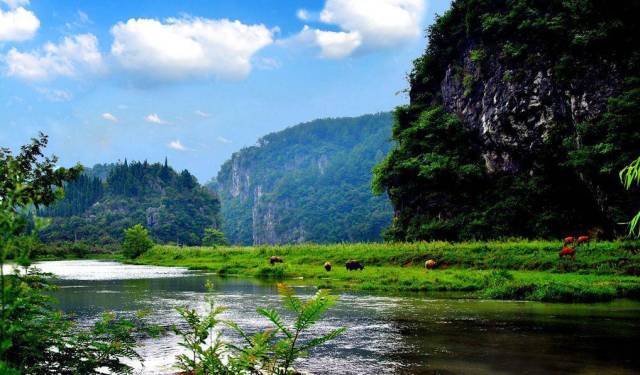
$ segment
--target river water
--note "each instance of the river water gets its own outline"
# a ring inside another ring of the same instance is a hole
[[[295,368],[317,374],[640,374],[640,303],[624,300],[599,304],[550,304],[526,302],[438,298],[425,294],[386,296],[342,293],[338,303],[314,329],[313,333],[321,334],[338,327],[347,327],[347,332],[336,340],[312,352],[310,357],[297,362]],[[224,317],[234,321],[251,333],[271,326],[255,312],[257,307],[280,307],[276,285],[271,282],[231,277],[223,278],[179,268],[123,265],[115,262],[83,260],[38,263],[38,267],[59,277],[56,282],[60,287],[55,293],[61,309],[74,315],[82,324],[94,321],[103,311],[112,311],[125,315],[144,309],[150,310],[152,321],[163,326],[182,323],[174,308],[189,305],[205,311],[205,282],[210,279],[215,285],[214,294],[217,303],[227,307]],[[176,337],[170,334],[157,339],[142,340],[139,351],[145,360],[143,365],[136,364],[140,374],[168,374],[173,372],[172,364],[179,351]],[[316,292],[314,287],[300,286],[295,288],[302,297]],[[289,280],[289,284],[296,287],[296,280]]]

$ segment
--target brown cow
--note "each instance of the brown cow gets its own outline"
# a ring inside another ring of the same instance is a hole
[[[573,248],[565,246],[566,247],[563,247],[559,254],[560,258],[568,256],[572,258],[575,258],[576,251],[575,248]]]
[[[580,235],[577,240],[577,244],[580,244],[589,242],[590,239],[589,236],[585,235]]]
[[[426,261],[424,267],[427,269],[432,269],[436,267],[438,263],[433,259],[430,259]]]
[[[346,262],[345,266],[348,271],[355,270],[362,270],[364,269],[364,265],[363,265],[359,262],[355,260],[350,260]]]
[[[271,256],[269,259],[270,264],[273,265],[276,263],[283,263],[283,258],[279,256]]]
[[[331,271],[332,268],[332,264],[328,261],[324,263],[324,267],[327,272]]]

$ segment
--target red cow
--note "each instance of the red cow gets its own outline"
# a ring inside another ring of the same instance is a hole
[[[573,236],[569,236],[565,238],[564,237],[563,244],[569,244],[575,242],[575,238]]]
[[[590,239],[589,236],[585,235],[582,235],[578,237],[577,242],[579,244],[585,243],[589,242]]]
[[[565,246],[566,247],[563,247],[559,254],[560,258],[568,256],[572,258],[575,258],[576,250],[573,248]]]

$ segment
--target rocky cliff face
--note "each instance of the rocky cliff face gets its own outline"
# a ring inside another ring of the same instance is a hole
[[[577,231],[602,231],[612,236],[625,233],[623,223],[638,202],[620,186],[618,172],[637,157],[640,141],[637,124],[640,119],[640,64],[637,20],[640,3],[593,1],[569,2],[454,0],[449,10],[430,27],[426,52],[415,61],[409,84],[410,105],[397,108],[393,136],[398,145],[376,170],[375,187],[389,195],[396,210],[390,236],[397,240],[470,239],[512,236],[535,237],[557,237]]]
[[[503,171],[514,172],[529,168],[532,160],[550,134],[561,125],[568,130],[566,136],[574,138],[574,142],[581,142],[575,130],[578,124],[595,119],[607,110],[607,99],[621,92],[623,82],[616,71],[615,65],[605,66],[595,66],[583,76],[569,83],[563,82],[554,75],[552,61],[539,63],[525,70],[507,66],[494,56],[487,57],[485,61],[472,61],[472,53],[482,46],[471,46],[462,53],[461,63],[448,65],[440,85],[444,108],[464,119],[464,123],[479,134],[480,146],[488,172]]]
[[[308,242],[371,241],[378,240],[380,231],[390,222],[391,210],[386,197],[374,197],[370,190],[371,167],[386,154],[390,146],[388,141],[391,124],[391,115],[386,113],[355,118],[319,120],[289,128],[281,132],[270,134],[259,140],[258,145],[237,152],[223,166],[217,177],[216,188],[222,200],[223,230],[232,243],[243,244],[276,244]]]

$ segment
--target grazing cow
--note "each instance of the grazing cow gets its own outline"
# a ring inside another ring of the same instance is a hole
[[[580,235],[577,240],[577,244],[580,244],[589,242],[590,239],[589,236],[585,235]]]
[[[350,260],[346,262],[345,266],[348,271],[357,270],[362,270],[364,269],[364,265],[363,265],[359,262],[355,260]]]
[[[278,256],[271,256],[269,259],[270,264],[273,265],[276,263],[283,263],[283,258]]]
[[[576,250],[573,248],[565,246],[566,247],[563,247],[559,254],[560,258],[568,256],[572,258],[575,258]]]
[[[564,237],[563,243],[564,245],[573,243],[574,241],[575,243],[575,238],[573,236],[569,236],[565,238]]]
[[[327,272],[331,271],[332,268],[332,264],[328,261],[324,263],[324,267]]]
[[[437,262],[435,260],[431,259],[430,259],[426,261],[424,267],[427,269],[432,269],[436,267],[437,266]]]

